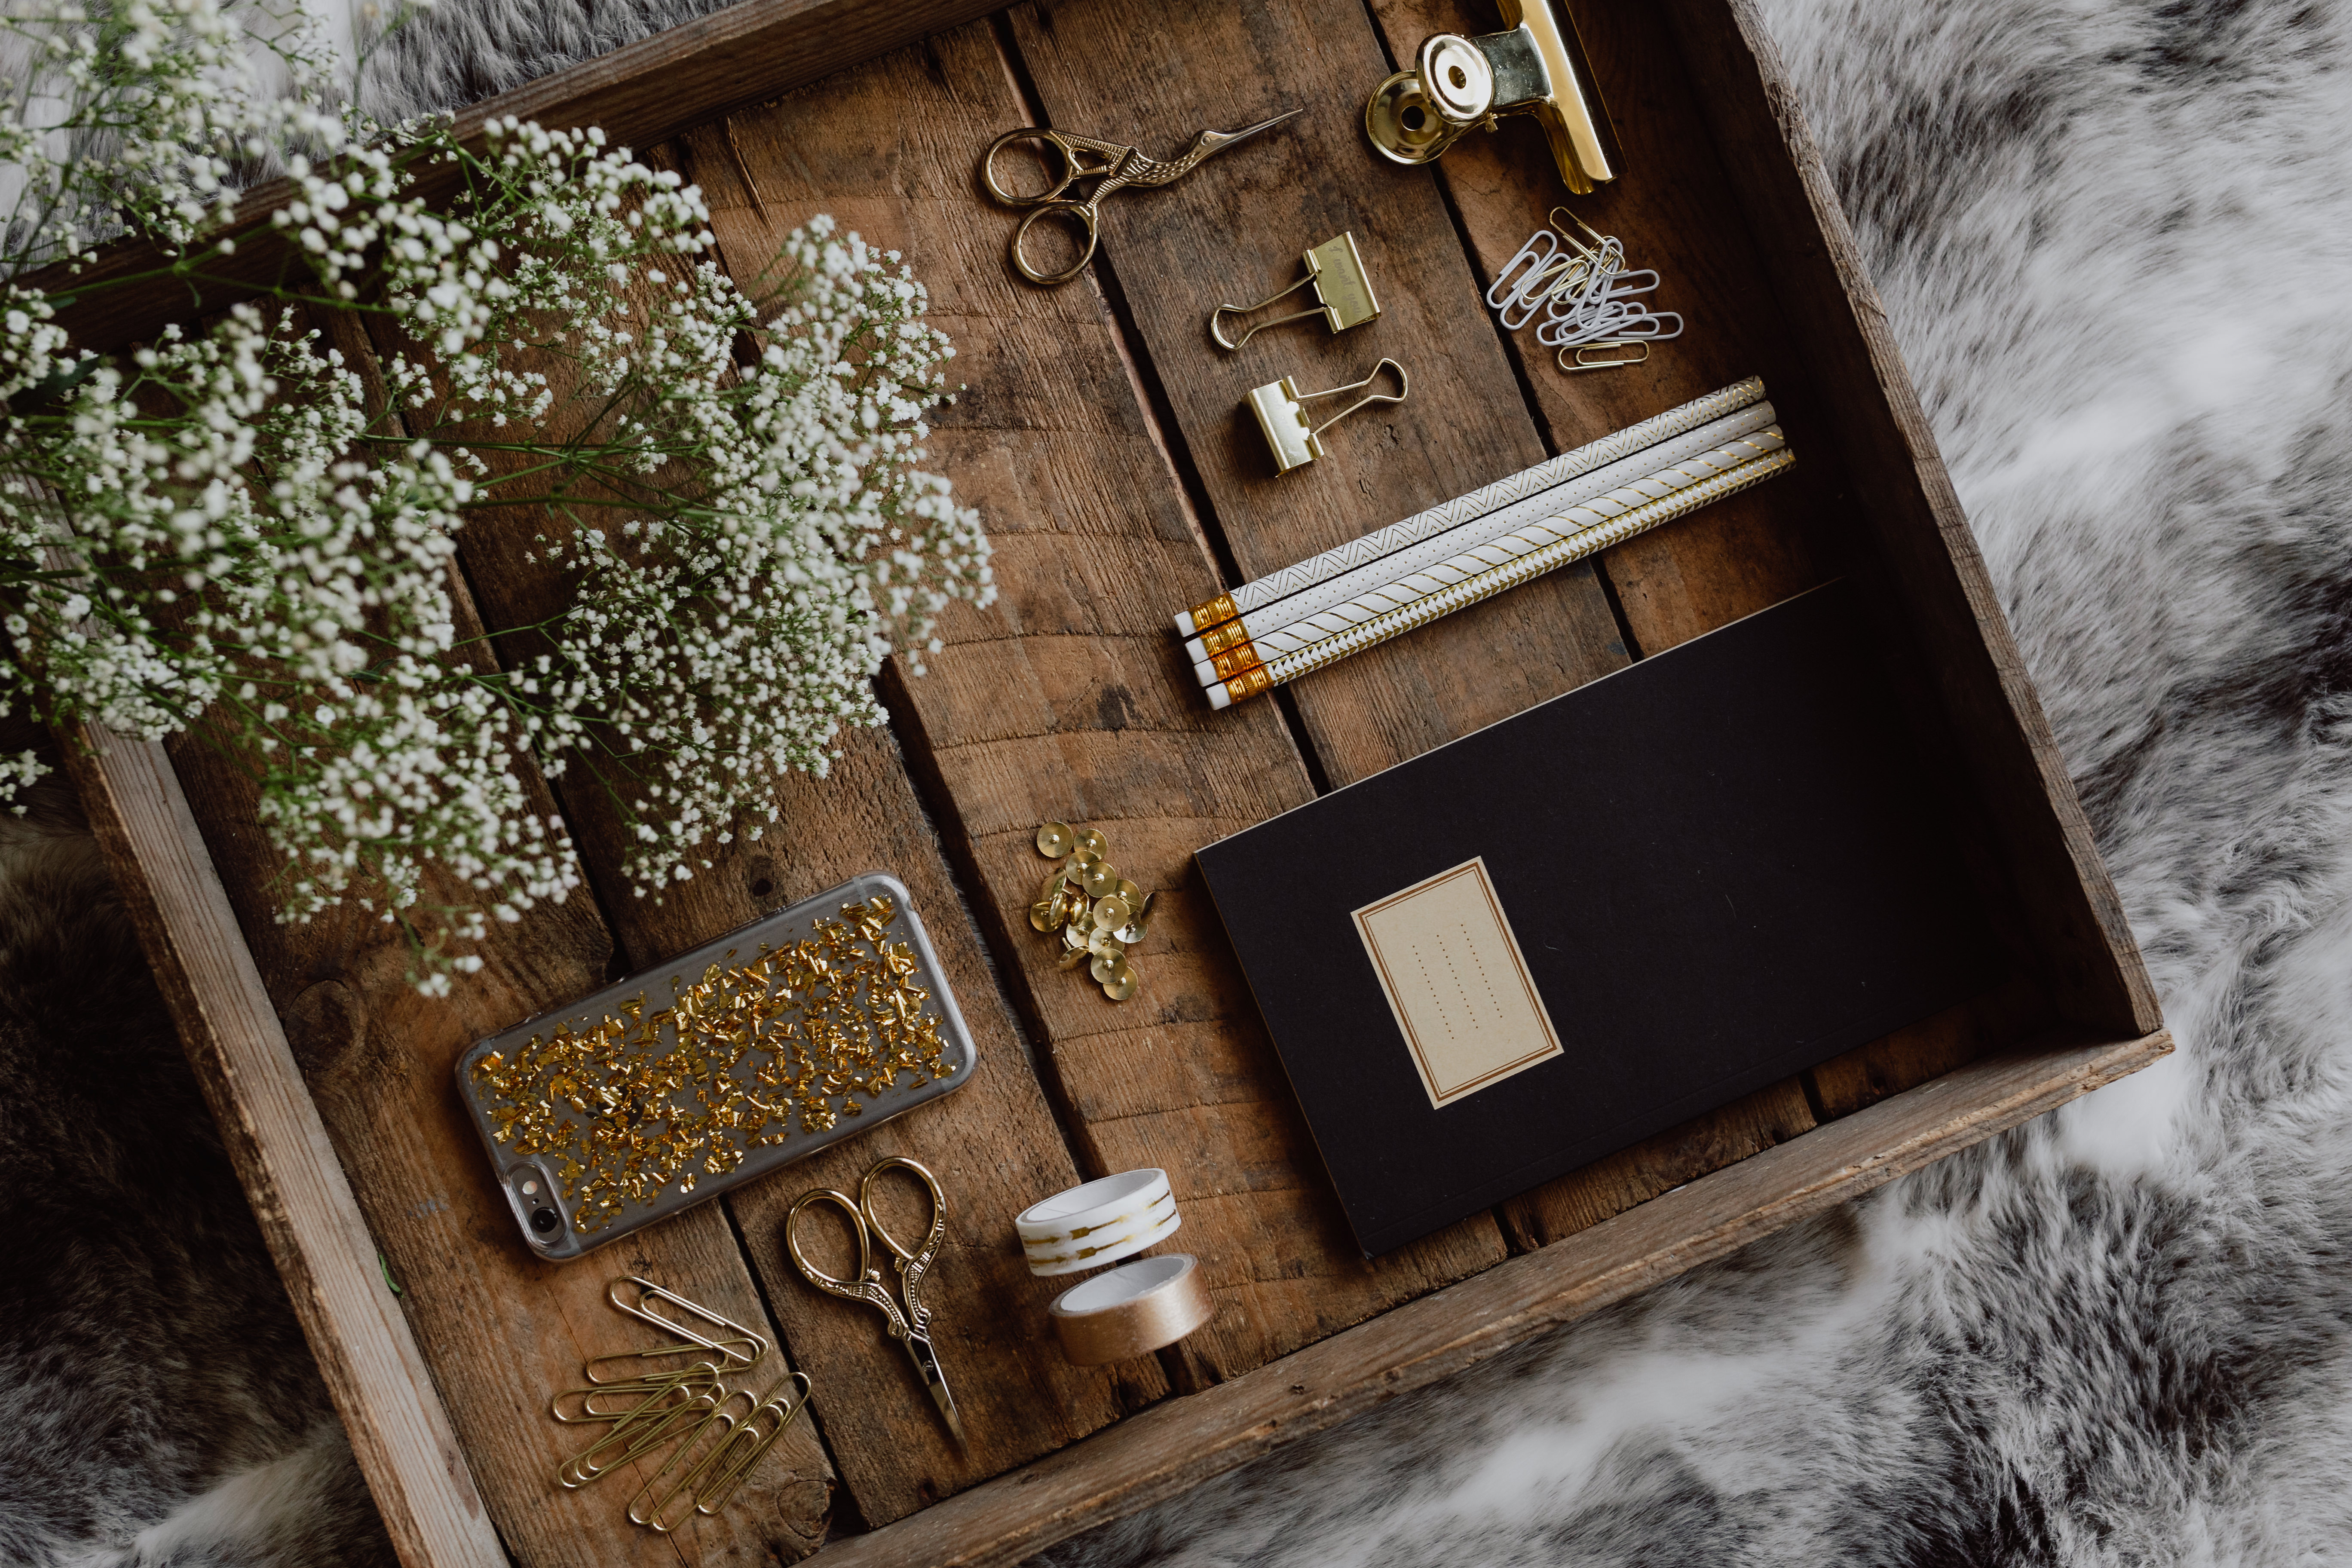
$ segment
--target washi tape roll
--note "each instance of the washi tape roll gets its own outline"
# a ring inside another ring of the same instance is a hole
[[[1214,1310],[1193,1255],[1178,1253],[1139,1259],[1107,1271],[1062,1293],[1049,1307],[1050,1317],[1068,1360],[1079,1365],[1097,1365],[1139,1356],[1176,1342],[1205,1323]]]
[[[1097,1268],[1139,1253],[1175,1232],[1181,1224],[1164,1170],[1150,1168],[1128,1172],[1090,1182],[1042,1201],[1016,1216],[1014,1223],[1032,1274],[1046,1278]]]

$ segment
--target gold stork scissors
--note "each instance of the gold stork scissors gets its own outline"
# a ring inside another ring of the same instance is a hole
[[[873,1163],[861,1180],[856,1199],[833,1189],[814,1190],[801,1196],[789,1210],[784,1228],[787,1248],[801,1272],[813,1285],[837,1297],[871,1305],[886,1315],[886,1334],[902,1343],[960,1447],[966,1443],[959,1415],[928,1331],[932,1310],[921,1300],[922,1281],[944,1241],[948,1210],[943,1190],[931,1172],[918,1161],[901,1156],[887,1156]],[[813,1264],[800,1247],[797,1232],[804,1210],[828,1202],[847,1213],[859,1247],[856,1281],[836,1279]],[[877,1180],[896,1167],[912,1172],[928,1188],[932,1203],[929,1226],[919,1245],[911,1249],[898,1243],[874,1211],[871,1195]],[[881,1270],[874,1266],[869,1237],[880,1240],[902,1279],[903,1310],[882,1281]]]
[[[1097,253],[1100,202],[1122,187],[1163,186],[1184,175],[1213,153],[1282,123],[1303,110],[1294,110],[1237,132],[1202,131],[1186,152],[1171,163],[1146,158],[1135,147],[1040,127],[1024,127],[1003,134],[990,144],[982,163],[982,180],[990,194],[1006,205],[1031,208],[1015,229],[1009,248],[1012,264],[1024,279],[1041,285],[1056,285],[1075,279]],[[1003,148],[1023,142],[1043,142],[1060,155],[1064,169],[1061,178],[1043,192],[1021,195],[1006,190],[994,175],[993,160]],[[1087,236],[1082,253],[1065,271],[1042,273],[1026,261],[1024,247],[1027,232],[1040,218],[1055,214],[1076,217]],[[1089,180],[1098,181],[1086,197],[1065,196],[1074,184]]]

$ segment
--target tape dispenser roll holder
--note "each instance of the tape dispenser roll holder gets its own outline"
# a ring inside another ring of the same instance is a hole
[[[1506,31],[1474,37],[1453,34],[1434,34],[1421,44],[1412,69],[1396,72],[1374,89],[1365,107],[1365,130],[1377,151],[1395,163],[1412,165],[1432,162],[1471,129],[1492,129],[1501,116],[1525,113],[1535,117],[1547,132],[1559,172],[1571,192],[1581,195],[1616,178],[1594,118],[1596,100],[1574,65],[1570,21],[1557,0],[1499,0]]]

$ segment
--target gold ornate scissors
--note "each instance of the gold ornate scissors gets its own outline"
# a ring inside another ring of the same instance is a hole
[[[1040,285],[1056,285],[1075,279],[1097,253],[1100,202],[1113,192],[1129,186],[1161,186],[1175,181],[1217,152],[1281,123],[1302,111],[1296,109],[1235,132],[1202,131],[1184,153],[1171,163],[1146,158],[1134,147],[1040,127],[1024,127],[1006,133],[991,143],[983,158],[982,181],[992,195],[1007,205],[1032,208],[1016,228],[1009,247],[1012,264],[1022,277]],[[1004,189],[994,174],[993,160],[1003,148],[1020,142],[1042,142],[1058,153],[1065,168],[1060,179],[1043,192],[1019,195]],[[1051,274],[1040,272],[1027,261],[1023,247],[1032,225],[1050,214],[1074,216],[1087,236],[1082,252],[1066,269]],[[1097,182],[1084,198],[1064,195],[1076,184],[1090,180]]]
[[[959,1414],[928,1331],[932,1310],[921,1300],[922,1282],[944,1240],[948,1210],[943,1190],[931,1172],[919,1162],[903,1156],[887,1156],[875,1163],[864,1175],[856,1199],[833,1189],[819,1189],[802,1195],[790,1209],[784,1226],[787,1248],[799,1269],[812,1284],[832,1295],[874,1306],[885,1315],[887,1335],[902,1342],[959,1447],[965,1442]],[[814,1265],[801,1248],[796,1230],[805,1209],[830,1202],[848,1214],[859,1249],[856,1281],[836,1279]],[[912,1172],[928,1188],[932,1203],[930,1225],[920,1244],[911,1249],[898,1243],[875,1213],[871,1197],[877,1180],[895,1167]],[[870,1239],[877,1239],[892,1257],[903,1282],[904,1310],[882,1281],[881,1270],[874,1266]]]

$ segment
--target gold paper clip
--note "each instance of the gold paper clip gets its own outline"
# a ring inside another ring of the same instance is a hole
[[[691,1364],[718,1367],[709,1358],[713,1353],[729,1362],[741,1361],[748,1364],[758,1358],[756,1354],[730,1353],[721,1346],[739,1346],[744,1352],[756,1351],[756,1344],[750,1339],[720,1339],[716,1345],[687,1342],[645,1349],[613,1352],[589,1359],[583,1370],[590,1384],[601,1387],[625,1388],[654,1382],[673,1374],[646,1369],[626,1377],[602,1376],[599,1370],[613,1363],[652,1360],[676,1355],[702,1355],[704,1361]]]
[[[1226,351],[1238,351],[1259,330],[1322,314],[1334,334],[1375,320],[1381,312],[1351,231],[1311,247],[1302,255],[1307,274],[1274,295],[1245,308],[1223,302],[1212,312],[1210,324],[1213,339]],[[1221,321],[1223,314],[1247,315],[1275,303],[1303,287],[1310,288],[1318,307],[1252,326],[1237,342],[1227,339]]]
[[[620,1311],[703,1349],[719,1352],[730,1363],[749,1368],[767,1353],[769,1344],[762,1336],[640,1276],[613,1279],[608,1288],[608,1302]],[[693,1326],[656,1313],[650,1307],[656,1300],[677,1307],[703,1324],[724,1332],[726,1337],[711,1339]],[[674,1344],[653,1350],[597,1358],[597,1363],[626,1357],[660,1355],[676,1352],[683,1347]],[[635,1300],[624,1300],[625,1291],[634,1287]],[[591,1365],[590,1382],[598,1381]]]
[[[551,1415],[562,1425],[626,1420],[645,1407],[646,1398],[660,1396],[674,1389],[683,1389],[690,1394],[717,1386],[719,1378],[716,1364],[706,1361],[677,1372],[629,1381],[605,1382],[560,1392],[551,1402]],[[566,1401],[579,1399],[579,1415],[565,1414]],[[619,1403],[636,1399],[636,1404]]]
[[[1318,437],[1324,430],[1364,407],[1376,403],[1402,403],[1409,394],[1409,381],[1402,366],[1391,359],[1382,358],[1360,382],[1313,393],[1300,394],[1290,376],[1253,389],[1247,398],[1273,452],[1279,473],[1287,473],[1326,454]],[[1397,395],[1369,394],[1311,429],[1307,424],[1304,402],[1343,395],[1370,387],[1384,369],[1394,372],[1400,387]]]
[[[709,1517],[719,1512],[753,1465],[772,1447],[805,1405],[812,1383],[806,1373],[794,1371],[756,1400],[743,1390],[729,1396],[750,1402],[749,1413],[740,1418],[723,1405],[708,1415],[632,1499],[626,1510],[631,1521],[666,1534],[698,1513]],[[640,1510],[665,1477],[698,1448],[699,1455],[649,1509]],[[671,1518],[668,1506],[682,1495],[688,1500],[686,1510]],[[715,1426],[717,1438],[704,1448],[703,1440]]]
[[[688,1417],[715,1410],[721,1402],[713,1384],[674,1405],[667,1402],[670,1394],[685,1392],[683,1384],[648,1395],[641,1405],[622,1415],[605,1435],[587,1448],[563,1461],[557,1470],[558,1482],[567,1489],[579,1489],[615,1468],[623,1468],[657,1447]],[[597,1458],[618,1444],[622,1451],[600,1463]]]

